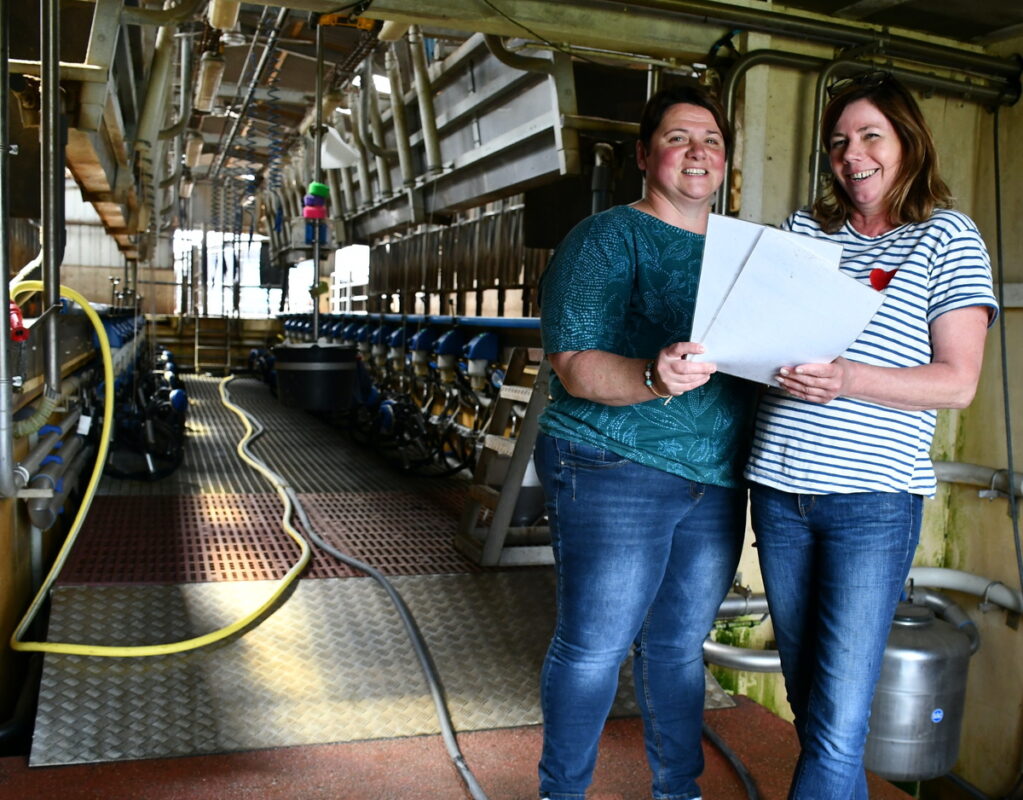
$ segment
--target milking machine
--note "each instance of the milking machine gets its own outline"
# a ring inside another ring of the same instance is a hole
[[[289,315],[283,321],[285,343],[273,353],[250,354],[250,368],[266,376],[275,368],[279,392],[282,385],[280,351],[290,353],[300,347],[336,348],[350,354],[354,365],[350,388],[327,385],[325,376],[308,370],[302,375],[305,381],[294,402],[311,411],[329,411],[332,420],[348,430],[355,439],[390,458],[403,469],[436,476],[449,475],[474,466],[486,423],[504,378],[501,339],[496,332],[485,330],[470,336],[470,325],[482,325],[482,321],[420,315],[378,314],[329,317],[321,322],[319,343],[308,343],[310,328],[307,315]],[[329,404],[320,401],[325,395],[335,398]]]

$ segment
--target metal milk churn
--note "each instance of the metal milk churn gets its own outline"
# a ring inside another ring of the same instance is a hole
[[[893,621],[873,702],[864,762],[868,769],[889,780],[910,781],[930,779],[947,773],[956,762],[963,714],[968,666],[971,653],[969,639],[966,634],[938,617],[926,606],[900,602]]]

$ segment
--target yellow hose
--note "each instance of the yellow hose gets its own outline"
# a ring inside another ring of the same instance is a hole
[[[13,650],[110,657],[137,657],[163,655],[196,649],[226,638],[247,627],[268,610],[305,568],[311,556],[309,544],[290,523],[292,504],[284,488],[267,469],[250,458],[242,449],[254,433],[248,419],[242,411],[227,400],[224,388],[231,376],[220,383],[221,402],[241,418],[246,432],[236,449],[240,457],[270,480],[284,504],[282,526],[301,548],[300,558],[280,581],[265,602],[252,612],[226,627],[187,640],[155,645],[133,646],[113,646],[55,642],[22,641],[21,637],[33,621],[65,563],[79,533],[101,477],[108,450],[114,405],[114,384],[113,367],[109,341],[101,320],[85,298],[74,290],[62,285],[59,294],[79,304],[94,327],[100,344],[104,376],[104,417],[100,444],[90,481],[70,530],[48,574],[25,615],[11,636],[10,645]],[[42,291],[42,281],[24,281],[11,289],[12,298],[28,293]]]

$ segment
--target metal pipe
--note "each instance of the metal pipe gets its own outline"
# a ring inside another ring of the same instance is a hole
[[[121,12],[121,22],[125,24],[142,25],[174,25],[188,20],[201,10],[207,0],[179,0],[178,4],[162,9],[145,9],[133,7],[124,7]]]
[[[14,493],[14,479],[12,466],[14,462],[14,437],[11,425],[14,409],[11,390],[9,345],[10,339],[6,325],[0,336],[0,497],[11,497]],[[10,172],[8,168],[7,158],[10,153],[10,102],[0,102],[0,273],[3,285],[0,289],[0,308],[10,308],[10,288],[6,281],[10,272],[10,228],[8,224],[10,213]],[[0,86],[9,86],[10,58],[10,3],[0,3]]]
[[[415,89],[419,107],[421,128],[425,151],[427,175],[432,175],[442,171],[441,154],[431,87],[422,34],[419,26],[410,26],[408,37],[414,76]]]
[[[168,139],[178,137],[183,134],[191,116],[192,108],[192,41],[190,36],[182,36],[179,44],[181,98],[180,96],[179,116],[177,121],[159,132],[158,139]]]
[[[506,47],[502,38],[494,34],[484,34],[484,40],[490,53],[501,63],[512,68],[525,71],[537,72],[549,75],[553,74],[554,62],[547,59],[526,56],[513,52]]]
[[[967,636],[970,642],[970,654],[976,653],[980,646],[980,637],[979,632],[975,624],[959,606],[947,596],[927,589],[918,588],[914,586],[908,594],[908,598],[910,602],[930,608],[935,614],[961,631]]]
[[[166,112],[167,98],[172,72],[175,28],[171,26],[163,26],[158,31],[154,53],[151,63],[146,93],[139,119],[136,136],[136,147],[143,151],[143,158],[155,159],[156,145]]]
[[[950,483],[956,483],[981,487],[991,492],[1007,496],[1011,488],[1017,497],[1023,496],[1023,474],[1016,472],[1010,482],[1007,470],[960,462],[934,462],[934,468],[938,480]]]
[[[904,59],[948,66],[952,68],[1005,78],[1015,82],[1016,95],[1006,94],[1001,102],[1011,105],[1018,97],[1020,65],[1012,60],[962,51],[949,47],[891,35],[885,32],[872,29],[802,18],[773,11],[727,6],[705,0],[636,0],[629,5],[657,11],[705,25],[714,25],[789,36],[796,39],[827,43],[844,47],[859,45],[879,45],[887,55]]]
[[[390,166],[388,162],[397,156],[396,151],[384,148],[384,133],[378,105],[372,71],[371,58],[367,57],[360,87],[360,113],[359,118],[362,138],[366,146],[375,157],[378,180],[381,194],[385,199],[393,194],[393,188],[390,176]]]
[[[614,148],[606,142],[597,142],[594,146],[594,167],[591,182],[591,214],[595,214],[608,208],[612,192],[614,156]]]
[[[65,442],[57,455],[50,455],[32,478],[29,485],[30,489],[57,489],[60,477],[66,472],[73,458],[81,449],[86,441],[83,436],[75,435]],[[49,503],[50,497],[34,497],[28,504],[30,512],[45,506]],[[49,526],[36,526],[44,529]]]
[[[746,54],[736,61],[728,72],[723,83],[721,100],[726,112],[726,119],[734,123],[738,84],[747,72],[757,66],[771,64],[809,70],[820,68],[827,62],[823,59],[776,50],[762,49]],[[727,211],[732,182],[734,151],[734,147],[726,156],[723,182],[718,191],[715,206],[717,212],[723,214]]]
[[[67,415],[61,423],[42,437],[23,460],[15,467],[14,480],[17,489],[27,485],[44,460],[67,434],[77,423],[81,415],[81,409],[75,409],[75,411]]]
[[[767,673],[772,672],[781,672],[780,656],[776,650],[759,650],[738,647],[717,642],[707,638],[703,644],[703,654],[705,661],[712,664],[742,671]]]
[[[390,86],[391,109],[401,176],[405,187],[412,187],[415,179],[404,99],[405,95],[401,73],[393,44],[385,51],[385,66]]]
[[[315,182],[322,182],[321,153],[321,144],[323,132],[323,98],[324,94],[323,77],[324,58],[323,47],[323,26],[317,23],[315,36],[316,52],[315,96],[315,120],[313,178]],[[314,277],[311,298],[313,302],[312,329],[312,342],[318,342],[320,329],[320,297],[319,288],[321,264],[320,258],[321,248],[320,242],[323,220],[313,219],[313,271]]]
[[[64,151],[62,132],[60,128],[60,0],[43,0],[40,9],[40,20],[42,35],[42,114],[41,118],[42,164],[41,177],[43,260],[43,309],[55,307],[60,301],[59,288],[59,272],[62,255],[62,238],[57,226],[61,216],[59,203],[63,200]],[[44,322],[45,355],[43,360],[46,390],[56,392],[61,381],[61,369],[58,336],[58,317],[51,313]]]
[[[65,445],[64,452],[53,461],[43,467],[38,476],[31,484],[32,488],[53,488],[53,495],[49,497],[33,497],[25,504],[31,524],[41,530],[48,530],[56,521],[59,510],[70,488],[76,481],[84,465],[87,451],[83,450],[85,441],[83,437],[75,436]]]
[[[357,166],[360,188],[363,201],[359,208],[366,208],[372,206],[376,200],[372,185],[368,167],[369,157],[364,140],[360,133],[361,123],[360,104],[351,104],[352,130],[352,143],[360,154]]]
[[[9,84],[9,51],[10,3],[0,3],[0,87],[6,87],[0,93],[0,274],[2,278],[0,292],[0,307],[8,310],[10,302],[8,279],[10,272],[10,235],[9,224],[10,202],[9,158],[10,139],[9,128],[10,94],[6,89]],[[13,432],[12,427],[13,407],[9,345],[10,337],[6,325],[0,337],[0,497],[11,497],[15,490],[13,475]]]
[[[289,8],[282,8],[279,12],[273,28],[267,38],[264,50],[253,74],[242,105],[233,121],[227,138],[223,145],[209,174],[212,179],[217,177],[226,159],[231,147],[254,96],[257,84],[272,54],[284,23],[289,13]]]
[[[975,595],[1002,607],[1023,614],[1023,593],[1010,589],[999,581],[992,581],[984,577],[953,569],[925,567],[913,567],[909,573],[909,580],[926,587],[947,589]]]

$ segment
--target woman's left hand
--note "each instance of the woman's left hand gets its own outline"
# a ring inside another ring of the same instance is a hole
[[[775,377],[780,386],[792,396],[814,403],[827,404],[842,394],[847,381],[850,364],[846,359],[840,357],[829,363],[817,363],[805,364],[794,367],[783,367]]]

